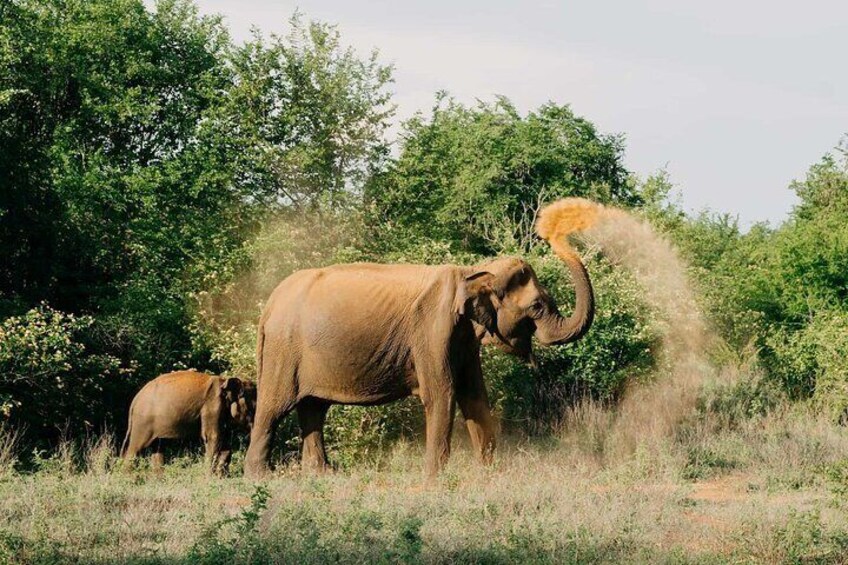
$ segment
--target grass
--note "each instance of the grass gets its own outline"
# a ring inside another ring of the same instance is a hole
[[[505,439],[492,468],[479,468],[459,432],[452,461],[433,486],[422,482],[420,444],[399,443],[376,460],[326,475],[312,476],[291,465],[259,485],[237,477],[225,479],[207,477],[199,457],[178,457],[159,477],[143,467],[130,471],[120,468],[107,436],[77,447],[68,444],[36,459],[34,472],[8,470],[0,475],[0,563],[310,563],[343,562],[505,563],[516,561],[538,563],[628,562],[663,563],[785,562],[848,563],[848,432],[798,408],[777,411],[716,430],[707,415],[686,424],[676,437],[617,457],[603,451],[597,431],[571,428],[555,441],[536,442],[519,438]],[[610,420],[589,407],[580,414],[586,422],[604,423]]]

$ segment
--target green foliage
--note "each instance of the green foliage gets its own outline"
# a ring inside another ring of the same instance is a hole
[[[43,304],[21,316],[11,316],[0,323],[0,422],[9,422],[19,428],[55,437],[59,431],[68,427],[77,432],[91,426],[100,419],[107,408],[100,399],[108,398],[120,381],[122,370],[117,359],[109,355],[94,352],[86,344],[87,333],[94,322],[90,317],[78,317],[60,312]]]
[[[686,463],[681,472],[681,479],[692,481],[701,480],[725,473],[735,468],[738,464],[733,460],[727,458],[723,455],[714,451],[707,446],[691,445],[687,450],[687,458]]]
[[[343,46],[334,27],[293,18],[287,38],[254,39],[242,46],[233,45],[219,18],[201,16],[190,0],[164,0],[149,11],[141,0],[16,0],[4,3],[0,15],[0,251],[0,316],[20,315],[45,300],[61,311],[91,318],[85,337],[97,351],[108,352],[134,371],[108,402],[123,408],[140,382],[167,370],[190,366],[219,371],[228,368],[228,359],[207,340],[197,338],[197,295],[233,278],[245,259],[244,247],[269,212],[322,205],[348,206],[346,195],[361,193],[365,175],[380,165],[387,155],[384,131],[392,111],[386,87],[391,80],[391,68],[380,64],[375,53],[363,60]],[[52,419],[77,419],[79,414],[58,412]],[[101,409],[90,422],[100,424],[106,415]],[[124,419],[121,409],[113,411],[118,423]]]
[[[759,244],[749,256],[758,264],[746,285],[750,306],[761,312],[765,328],[759,337],[764,365],[772,376],[795,398],[815,397],[823,408],[835,418],[841,418],[848,407],[845,385],[848,372],[848,358],[845,354],[848,307],[848,225],[844,221],[848,206],[848,155],[843,145],[840,160],[829,155],[811,168],[805,180],[792,185],[802,200],[787,223],[768,235],[755,234]]]
[[[188,561],[195,563],[206,563],[210,564],[240,562],[254,562],[265,561],[269,556],[259,537],[258,524],[267,507],[271,495],[266,486],[256,485],[250,499],[250,504],[234,517],[225,518],[217,522],[205,532],[190,550],[188,554]]]
[[[147,373],[169,366],[185,355],[182,275],[187,256],[202,254],[209,238],[226,245],[228,229],[214,229],[211,220],[231,206],[223,186],[197,185],[198,146],[192,142],[205,113],[227,83],[227,74],[220,60],[227,35],[216,18],[200,18],[194,6],[183,1],[162,2],[156,12],[148,12],[139,0],[50,2],[17,1],[3,33],[3,43],[14,56],[3,58],[0,89],[14,93],[6,102],[1,132],[4,155],[0,184],[15,188],[4,192],[0,208],[4,217],[0,246],[13,260],[2,265],[2,295],[12,305],[30,305],[45,298],[62,311],[97,314],[94,334],[122,359],[138,361]]]
[[[716,385],[707,389],[704,394],[699,400],[697,408],[697,418],[712,418],[721,429],[734,429],[739,425],[753,418],[764,416],[785,402],[785,391],[771,381],[756,377],[745,377],[730,385]]]
[[[817,509],[809,511],[793,511],[783,525],[776,530],[774,537],[774,542],[776,546],[781,548],[783,553],[783,561],[789,563],[800,563],[811,562],[826,563],[830,562],[837,563],[843,560],[848,548],[848,536],[843,532],[828,532],[822,519],[821,511]]]
[[[818,407],[834,418],[844,418],[847,408],[848,357],[845,339],[848,308],[848,225],[844,220],[848,211],[848,154],[845,143],[811,167],[805,179],[791,184],[801,200],[786,223],[776,228],[756,224],[744,235],[732,217],[707,214],[688,219],[674,204],[668,204],[669,185],[660,177],[654,178],[647,197],[649,214],[655,223],[668,231],[691,264],[710,322],[739,359],[756,354],[768,380],[795,400],[813,398]]]
[[[838,505],[843,505],[848,499],[848,457],[841,460],[822,467],[823,472],[829,487],[835,498],[834,502]]]
[[[773,329],[766,342],[770,349],[771,356],[769,365],[771,373],[789,393],[797,397],[813,397],[825,412],[835,419],[848,418],[848,361],[845,356],[848,349],[848,311],[820,311],[815,314],[808,324],[795,331],[780,327]]]
[[[534,347],[540,365],[535,371],[513,357],[491,348],[483,349],[483,366],[492,402],[512,428],[543,432],[556,428],[567,407],[577,400],[588,397],[607,403],[617,400],[628,382],[646,375],[654,365],[659,347],[656,321],[641,297],[641,288],[627,273],[610,265],[603,257],[596,254],[586,257],[587,268],[591,274],[597,297],[597,313],[591,330],[584,338],[568,347]],[[528,257],[539,278],[566,313],[574,299],[570,278],[560,260],[553,255],[540,249],[538,254]]]
[[[266,185],[265,190],[273,202],[300,208],[327,205],[332,208],[344,205],[361,192],[368,175],[379,167],[388,154],[388,144],[383,135],[394,110],[387,87],[392,81],[392,68],[381,64],[376,50],[363,60],[351,49],[343,47],[339,33],[334,27],[316,22],[304,23],[297,12],[290,21],[291,32],[284,38],[273,35],[268,42],[257,34],[245,44],[233,49],[230,61],[235,74],[234,83],[222,106],[221,133],[242,139],[250,156],[250,166],[239,172]]]
[[[449,243],[452,250],[490,253],[504,250],[496,244],[502,238],[503,218],[509,218],[518,233],[508,234],[526,242],[532,241],[532,227],[526,215],[541,202],[567,196],[584,196],[600,201],[631,205],[640,202],[628,181],[628,174],[622,163],[623,141],[619,136],[599,134],[591,122],[574,114],[569,107],[549,103],[523,117],[507,99],[501,97],[493,104],[480,103],[472,109],[462,106],[441,93],[428,119],[419,114],[405,124],[401,155],[383,172],[376,175],[367,186],[366,197],[378,219],[395,230],[400,244],[422,238]]]

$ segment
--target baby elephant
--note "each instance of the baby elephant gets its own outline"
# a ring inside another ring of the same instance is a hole
[[[207,462],[213,473],[223,474],[227,471],[231,454],[229,437],[234,426],[248,431],[252,426],[256,403],[256,389],[253,383],[236,378],[226,378],[193,371],[178,371],[162,375],[149,382],[137,393],[130,407],[127,433],[122,446],[123,457],[130,461],[141,451],[155,442],[152,464],[154,468],[160,469],[164,461],[161,440],[196,437],[199,433],[205,444]]]

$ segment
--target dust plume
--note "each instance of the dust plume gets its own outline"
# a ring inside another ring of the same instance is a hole
[[[298,270],[361,259],[355,248],[357,243],[362,237],[361,228],[364,224],[357,215],[349,212],[337,213],[328,211],[320,214],[305,212],[297,214],[284,213],[267,217],[260,228],[239,251],[242,262],[237,269],[223,270],[207,278],[207,290],[195,294],[195,339],[210,349],[212,361],[229,368],[228,374],[248,378],[255,374],[256,362],[256,327],[263,305],[276,286],[289,275]]]
[[[653,381],[643,385],[631,384],[610,423],[605,442],[610,453],[630,453],[639,445],[667,437],[684,417],[692,412],[704,382],[715,373],[707,359],[706,351],[710,337],[688,278],[686,264],[670,241],[656,232],[648,222],[618,208],[604,206],[581,198],[567,198],[548,205],[539,214],[537,233],[551,244],[559,257],[575,255],[568,242],[566,236],[579,233],[581,239],[600,248],[609,259],[629,270],[644,290],[644,299],[659,319],[662,350],[658,370]]]

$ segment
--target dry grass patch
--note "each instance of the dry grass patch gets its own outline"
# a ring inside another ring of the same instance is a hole
[[[611,420],[599,410],[583,413],[584,428],[564,432],[561,441],[505,440],[493,467],[481,469],[460,437],[452,460],[435,485],[422,482],[422,447],[417,443],[400,443],[377,460],[320,477],[303,473],[294,465],[283,467],[270,480],[257,485],[239,478],[209,479],[201,461],[177,460],[159,477],[142,468],[128,473],[115,464],[113,453],[105,458],[103,443],[92,442],[78,467],[48,458],[39,472],[6,474],[0,481],[0,562],[54,563],[63,562],[209,563],[242,562],[421,562],[425,563],[588,562],[815,562],[840,563],[848,550],[848,504],[844,503],[848,449],[846,432],[803,411],[785,411],[745,421],[732,428],[716,429],[702,421],[675,439],[638,447],[630,457],[612,456],[597,445],[600,432]],[[720,462],[733,457],[730,469]]]

